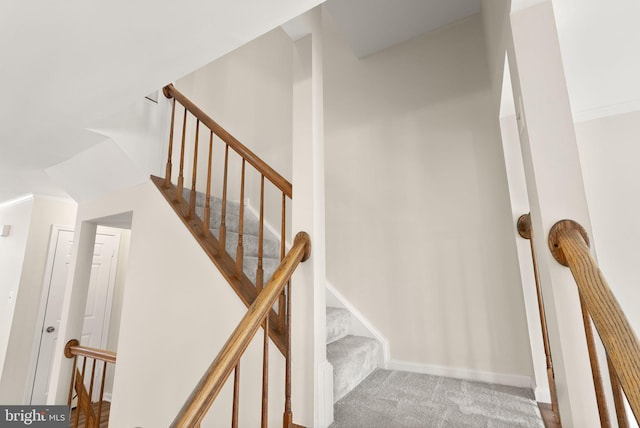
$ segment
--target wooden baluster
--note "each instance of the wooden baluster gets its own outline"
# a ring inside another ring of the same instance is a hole
[[[212,153],[213,131],[210,131],[210,135],[209,148],[207,177],[206,196],[202,227],[202,233],[204,236],[208,236],[210,232],[210,195],[211,181],[212,159]]]
[[[97,360],[93,359],[92,367],[91,372],[91,376],[89,390],[89,403],[93,403],[93,391],[94,383],[95,371]]]
[[[263,262],[263,250],[264,228],[264,182],[265,178],[264,175],[261,175],[260,207],[259,214],[259,225],[258,248],[258,261],[256,275],[256,289],[258,293],[262,290],[263,286],[264,277]]]
[[[80,395],[80,391],[76,391],[78,392],[78,400],[76,404],[76,408],[75,419],[74,428],[78,428],[81,408],[80,403],[81,399]],[[87,357],[85,356],[83,359],[83,363],[81,375],[82,380],[83,384],[85,380],[85,373]],[[86,421],[88,415],[86,413],[85,415],[85,419]]]
[[[238,428],[239,400],[240,376],[240,365],[239,361],[235,368],[234,375],[234,390],[233,397],[232,420],[232,428]]]
[[[268,424],[268,380],[269,358],[269,314],[267,314],[263,325],[264,331],[263,354],[263,371],[262,394],[262,407],[261,428],[267,428]]]
[[[92,410],[93,412],[92,402],[93,404],[93,391],[95,376],[95,371],[97,360],[93,359],[90,382],[89,390],[88,395],[88,411],[85,415],[85,428],[92,427],[93,418]]]
[[[199,129],[199,125],[200,121],[197,119],[196,126],[195,138],[194,151],[194,156],[191,188],[189,206],[188,217],[192,217],[195,215],[196,199],[196,183],[197,167],[198,151]]]
[[[285,193],[282,193],[282,207],[281,211],[282,215],[281,222],[280,250],[280,262],[284,259],[285,252],[286,234],[286,197]],[[285,318],[286,306],[286,297],[284,289],[279,298],[278,307],[278,331],[284,331]]]
[[[173,139],[174,127],[175,107],[176,101],[174,97],[172,104],[171,120],[169,140],[168,153],[165,176],[165,188],[169,188],[171,185],[172,163]]]
[[[227,144],[225,147],[225,158],[224,162],[223,183],[222,197],[221,216],[221,221],[219,229],[219,251],[222,252],[226,251],[226,224],[227,186],[228,159],[229,147]]]
[[[636,419],[640,422],[640,380],[637,375],[640,371],[640,343],[623,311],[612,292],[589,249],[589,237],[582,226],[571,220],[561,220],[551,228],[548,239],[549,249],[558,263],[569,267],[578,287],[583,314],[585,325],[588,347],[591,352],[590,342],[593,342],[590,324],[592,320],[618,376],[618,381],[622,386]],[[586,311],[590,317],[584,317]],[[592,365],[594,360],[590,358]]]
[[[534,234],[531,222],[530,213],[520,216],[517,223],[517,229],[521,237],[529,241],[532,258],[533,269],[541,327],[544,351],[546,359],[547,377],[550,391],[552,410],[554,417],[559,420],[559,414],[557,400],[557,393],[555,383],[555,378],[550,345],[548,335],[548,331],[544,301],[539,279],[539,274],[537,260],[537,256],[534,244]]]
[[[285,341],[286,345],[285,354],[285,408],[283,418],[283,428],[290,428],[293,426],[291,404],[291,287],[292,289],[290,281],[286,286],[287,293],[286,294],[286,320],[285,324],[286,332],[286,337]]]
[[[99,399],[98,403],[97,416],[97,422],[96,426],[100,428],[101,413],[102,409],[102,405],[104,393],[105,383],[106,378],[107,362],[103,361],[102,377],[101,384]]]
[[[70,410],[71,408],[72,400],[73,396],[74,382],[77,369],[77,356],[73,356],[73,363],[72,368],[73,366],[72,372],[70,388],[68,398],[68,406]]]
[[[179,173],[177,184],[176,196],[176,200],[180,203],[183,199],[184,175],[183,177],[184,163],[185,142],[186,134],[187,110],[185,107],[184,114],[182,136],[180,156]]]
[[[617,374],[608,355],[607,356],[607,360],[610,380],[612,388],[614,401],[614,405],[619,428],[629,428],[629,426],[625,408],[622,387],[619,382]]]
[[[591,368],[597,403],[601,427],[604,428],[609,428],[611,427],[602,378],[595,346],[594,337],[591,325],[591,320],[585,308],[585,304],[581,295],[580,298],[580,303],[588,351]]]
[[[239,215],[238,238],[236,254],[236,274],[239,278],[242,274],[243,270],[243,234],[244,212],[244,195],[245,173],[245,160],[243,157],[242,162],[241,175],[240,198]]]

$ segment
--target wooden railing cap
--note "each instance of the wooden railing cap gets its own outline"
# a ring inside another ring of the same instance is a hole
[[[294,239],[294,243],[296,242],[305,243],[303,256],[300,262],[304,262],[309,259],[309,258],[311,254],[311,239],[307,232],[302,231],[297,233]]]
[[[164,96],[169,99],[172,98],[171,91],[172,88],[173,90],[173,84],[170,84],[163,87],[162,91]]]
[[[531,224],[530,213],[521,215],[518,219],[517,224],[517,229],[520,236],[525,239],[531,239],[532,235],[531,233],[532,229]]]
[[[74,356],[71,349],[73,347],[79,346],[79,341],[76,339],[70,339],[65,346],[64,350],[64,354],[66,358],[73,358]]]
[[[549,233],[548,240],[548,244],[551,252],[557,262],[566,267],[570,266],[569,265],[561,247],[559,240],[560,235],[567,232],[578,232],[582,237],[587,247],[590,247],[590,241],[586,230],[578,223],[572,220],[564,219],[554,224]]]
[[[115,363],[117,358],[117,354],[111,351],[88,347],[80,345],[77,339],[70,339],[65,346],[64,355],[68,358],[72,358],[78,356],[82,356],[91,358],[112,363]]]

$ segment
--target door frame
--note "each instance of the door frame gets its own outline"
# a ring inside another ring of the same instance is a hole
[[[25,392],[23,402],[31,404],[36,371],[42,337],[50,287],[51,278],[53,271],[56,249],[59,236],[61,231],[66,231],[75,233],[75,227],[52,224],[51,228],[44,272],[36,321],[31,350],[31,354],[27,376]],[[114,252],[110,270],[110,274],[107,292],[107,305],[105,311],[104,326],[101,337],[101,348],[105,349],[107,345],[111,318],[111,314],[119,256],[120,244],[121,236],[120,232],[114,231],[104,232],[99,225],[98,230],[96,234],[109,235],[114,236]]]

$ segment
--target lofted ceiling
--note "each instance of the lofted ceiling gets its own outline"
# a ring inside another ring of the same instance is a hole
[[[102,141],[105,137],[87,130],[105,118],[127,107],[147,94],[192,71],[310,9],[324,0],[186,0],[179,2],[167,0],[114,0],[106,2],[67,0],[60,2],[45,0],[1,0],[0,5],[0,81],[4,86],[0,103],[0,201],[30,192],[64,195],[62,190],[53,185],[44,172],[44,168],[57,164]]]
[[[481,8],[481,0],[402,0],[398,1],[382,0],[327,0],[326,6],[343,32],[355,55],[361,58],[419,35],[480,12]]]
[[[149,93],[175,80],[310,9],[325,0],[186,0],[179,3],[167,0],[114,0],[107,2],[29,0],[2,0],[0,4],[0,80],[4,85],[0,106],[0,201],[31,192],[65,196],[61,188],[54,185],[44,170],[104,141],[106,137],[88,129],[100,127],[106,118],[125,109]],[[574,114],[579,120],[638,109],[640,105],[640,64],[636,54],[640,49],[640,30],[635,24],[640,13],[638,0],[553,0]],[[362,57],[481,11],[481,0],[326,0],[327,7],[357,56]],[[513,0],[514,3],[531,4],[542,0]]]
[[[616,114],[620,114],[640,109],[640,55],[640,27],[638,23],[640,16],[640,2],[636,0],[554,0],[554,9],[563,61],[572,108],[574,120],[583,121]]]

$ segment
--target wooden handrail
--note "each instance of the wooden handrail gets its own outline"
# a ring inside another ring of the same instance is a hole
[[[73,424],[74,428],[78,428],[81,415],[84,414],[84,428],[100,427],[101,423],[106,376],[107,367],[108,363],[116,363],[116,352],[81,346],[77,339],[71,339],[65,344],[64,355],[68,358],[73,358],[73,367],[68,397],[68,405],[71,409],[73,398],[73,391],[76,391],[77,400]],[[96,372],[96,362],[101,361],[102,367],[99,393],[97,403],[97,411],[94,407],[94,383]],[[87,361],[88,358],[94,359],[90,369],[91,373],[89,380],[89,390],[87,391],[85,383],[87,379],[86,377]],[[81,371],[78,367],[78,357],[83,357],[82,367]]]
[[[640,343],[605,279],[590,251],[585,230],[577,223],[571,220],[562,220],[554,225],[549,234],[549,246],[556,260],[563,265],[569,267],[576,282],[580,296],[598,332],[616,375],[625,393],[636,420],[640,420]]]
[[[79,343],[77,339],[72,339],[66,344],[64,352],[65,357],[69,358],[73,358],[75,356],[82,356],[95,359],[100,361],[104,361],[110,363],[116,363],[117,354],[115,352],[82,346]]]
[[[292,247],[245,315],[186,401],[182,408],[170,426],[176,428],[198,426],[228,378],[237,366],[241,357],[287,284],[298,265],[309,258],[311,246],[309,235],[304,232],[299,232],[296,236]]]
[[[555,383],[555,377],[549,340],[544,300],[540,284],[537,257],[535,249],[533,236],[534,236],[530,212],[519,217],[517,224],[517,229],[520,236],[529,241],[533,267],[534,279],[535,284],[543,343],[546,361],[547,376],[549,387],[553,415],[559,423],[560,418],[558,407],[557,393]]]
[[[256,169],[290,198],[292,197],[292,185],[283,177],[229,133],[171,84],[163,87],[163,94],[168,98],[173,98],[181,104],[194,116],[218,136],[223,141]]]

